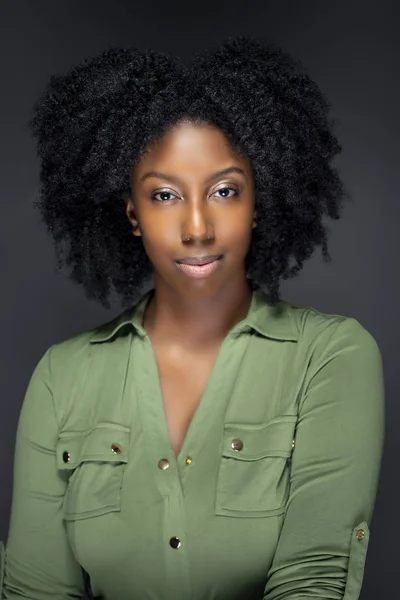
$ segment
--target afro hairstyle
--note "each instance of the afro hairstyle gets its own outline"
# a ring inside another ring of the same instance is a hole
[[[222,130],[234,150],[251,162],[254,175],[257,227],[253,230],[245,267],[253,288],[264,288],[272,306],[280,301],[280,280],[295,276],[317,247],[321,245],[323,260],[331,261],[327,245],[327,229],[323,222],[324,215],[339,220],[344,198],[350,198],[331,160],[342,150],[333,130],[334,122],[329,116],[330,106],[325,96],[300,63],[273,43],[242,35],[227,40],[219,46],[194,55],[186,62],[169,54],[140,48],[112,47],[92,58],[87,58],[64,75],[52,75],[43,94],[33,106],[28,125],[36,140],[40,162],[40,190],[34,203],[53,238],[58,270],[65,265],[70,268],[69,278],[83,286],[87,297],[98,301],[106,308],[110,308],[109,295],[115,291],[123,307],[132,302],[142,284],[153,272],[140,237],[134,236],[125,209],[130,192],[132,168],[153,143],[180,121],[209,124]]]

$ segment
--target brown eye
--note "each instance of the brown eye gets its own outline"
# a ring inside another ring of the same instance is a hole
[[[222,198],[228,198],[233,196],[234,195],[239,195],[239,190],[235,188],[226,186],[217,190],[216,190],[215,194],[218,193],[223,192]],[[234,194],[229,195],[228,196],[229,192],[234,192]]]
[[[170,196],[174,196],[175,195],[168,191],[161,191],[151,195],[151,199],[164,203],[169,201],[171,199]],[[161,199],[157,198],[157,196],[161,196]]]

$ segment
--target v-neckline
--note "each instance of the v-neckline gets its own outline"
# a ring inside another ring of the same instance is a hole
[[[160,417],[162,432],[168,452],[174,460],[176,464],[181,464],[183,458],[187,453],[187,449],[193,435],[193,431],[198,429],[202,419],[211,409],[211,402],[212,394],[210,394],[210,389],[213,385],[216,374],[223,355],[223,349],[228,342],[229,336],[229,332],[222,341],[210,372],[203,392],[198,402],[183,439],[178,455],[175,455],[169,430],[168,425],[162,391],[160,375],[153,345],[148,335],[146,340],[149,344],[153,363],[152,367],[157,376],[156,381],[157,395],[156,404],[157,410]]]
[[[178,468],[189,451],[189,447],[196,445],[198,450],[198,442],[195,444],[194,432],[198,433],[201,429],[201,423],[212,409],[212,400],[213,396],[210,391],[210,388],[216,388],[215,383],[216,374],[219,370],[220,363],[224,361],[226,352],[225,353],[226,346],[232,342],[234,336],[244,329],[249,329],[249,326],[244,324],[247,320],[247,316],[233,326],[227,333],[221,344],[204,389],[188,427],[179,452],[177,457],[174,452],[168,426],[162,392],[160,376],[153,345],[143,325],[144,317],[147,307],[155,292],[155,288],[151,288],[144,297],[139,308],[140,329],[142,338],[149,346],[151,358],[151,374],[148,370],[149,375],[154,374],[154,389],[156,397],[154,406],[156,411],[157,423],[160,427],[159,432],[162,437],[162,443],[166,451],[174,462],[175,468]],[[250,308],[256,298],[253,291]]]

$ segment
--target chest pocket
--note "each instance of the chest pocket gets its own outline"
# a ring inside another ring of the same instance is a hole
[[[279,515],[284,512],[289,493],[290,467],[290,460],[294,445],[294,433],[297,419],[296,415],[281,415],[264,424],[224,423],[222,452],[217,479],[215,514],[220,515],[243,517],[263,517]]]
[[[121,490],[124,471],[128,460],[130,432],[130,427],[113,423],[99,423],[92,430],[84,432],[65,431],[60,433],[56,450],[56,457],[58,469],[71,471],[64,500],[64,508],[63,519],[68,520],[74,520],[97,516],[110,512],[121,510]]]

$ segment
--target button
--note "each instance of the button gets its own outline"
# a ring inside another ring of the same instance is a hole
[[[66,463],[70,461],[71,456],[69,452],[65,451],[64,450],[62,457],[63,461]]]
[[[163,470],[166,470],[170,465],[169,460],[165,458],[163,458],[158,461],[158,467]]]
[[[187,457],[185,460],[185,464],[188,465],[190,465],[192,463],[192,459],[191,457]]]
[[[115,454],[121,454],[122,450],[120,446],[117,444],[112,444],[111,447],[112,452]]]
[[[293,438],[292,443],[292,450],[295,446],[295,441]]]
[[[243,442],[239,439],[234,439],[231,444],[232,449],[233,449],[236,451],[241,451],[243,447]]]
[[[181,546],[181,542],[179,538],[174,536],[175,537],[171,537],[169,542],[171,547],[176,549],[180,547]]]
[[[362,529],[360,529],[356,531],[356,537],[358,541],[361,541],[365,536],[365,531]]]

